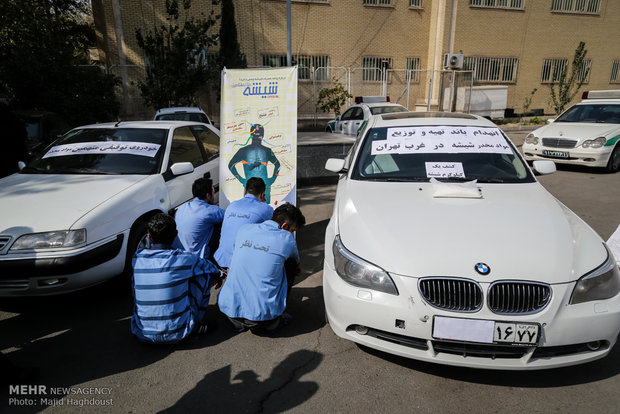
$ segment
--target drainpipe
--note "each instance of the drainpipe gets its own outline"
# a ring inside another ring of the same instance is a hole
[[[449,49],[449,53],[454,53],[455,30],[456,25],[457,5],[457,0],[452,0],[451,14],[450,21],[450,26]]]

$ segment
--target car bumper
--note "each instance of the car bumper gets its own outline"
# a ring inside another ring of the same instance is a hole
[[[565,148],[555,148],[545,147],[541,145],[523,144],[522,149],[524,157],[527,161],[542,160],[552,160],[557,163],[562,164],[567,164],[582,165],[592,167],[606,167],[614,146],[609,147],[603,146],[603,147],[591,149],[587,148],[585,149],[580,147],[564,149]],[[553,152],[567,153],[567,157],[553,155]],[[549,156],[548,151],[552,152]]]
[[[487,369],[516,370],[545,369],[586,363],[606,356],[614,345],[620,331],[620,294],[610,300],[590,302],[576,305],[567,305],[574,284],[554,285],[553,299],[546,308],[536,314],[521,316],[496,315],[484,309],[474,313],[457,313],[438,310],[425,303],[418,291],[416,278],[391,275],[399,291],[397,296],[353,286],[343,281],[328,262],[324,262],[323,287],[327,318],[332,329],[338,336],[381,351],[423,361],[458,366]],[[541,331],[539,346],[500,346],[489,344],[476,344],[437,340],[432,337],[434,316],[443,316],[489,320],[539,323]],[[366,333],[364,329],[356,331],[358,325],[369,329]],[[602,345],[594,350],[587,347],[595,348],[597,341]]]
[[[0,258],[0,296],[31,296],[64,293],[94,285],[120,273],[124,267],[126,238],[126,234],[120,234],[78,249],[67,250],[61,253],[57,252],[16,255],[5,255]]]

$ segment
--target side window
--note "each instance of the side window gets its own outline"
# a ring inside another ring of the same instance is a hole
[[[203,164],[205,161],[197,141],[189,127],[180,127],[174,131],[170,153],[170,160],[169,165],[179,162],[191,162],[194,167],[195,168]]]
[[[352,120],[363,120],[363,110],[361,107],[358,107],[354,108],[354,111],[351,117]]]
[[[356,108],[351,108],[344,112],[344,113],[341,118],[341,120],[350,120],[353,113]]]
[[[206,127],[200,126],[192,127],[192,128],[196,136],[207,154],[207,160],[211,160],[215,158],[219,155],[219,151],[220,137],[212,130]]]

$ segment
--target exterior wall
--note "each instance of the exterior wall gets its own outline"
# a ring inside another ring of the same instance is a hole
[[[549,114],[553,112],[549,104],[549,85],[541,83],[541,72],[544,58],[567,58],[569,63],[580,40],[586,42],[587,58],[592,60],[590,80],[582,89],[618,89],[620,84],[609,84],[612,61],[620,58],[620,43],[615,40],[614,29],[620,21],[620,2],[613,0],[601,0],[600,15],[551,13],[551,0],[523,0],[524,10],[512,10],[471,7],[468,0],[422,0],[422,8],[410,8],[408,0],[393,0],[390,6],[365,6],[362,0],[292,0],[292,55],[328,55],[330,66],[352,68],[352,81],[357,89],[354,94],[380,94],[380,85],[361,81],[361,69],[363,56],[392,58],[393,75],[387,94],[403,96],[402,78],[408,57],[418,57],[422,69],[441,69],[443,53],[462,53],[466,56],[509,57],[519,58],[515,83],[501,84],[508,86],[508,107],[521,113],[524,100],[534,88],[538,89],[529,109],[542,108]],[[131,118],[151,116],[155,108],[141,108],[135,82],[143,73],[144,59],[135,39],[135,29],[140,28],[146,31],[155,26],[165,24],[164,0],[92,0],[95,21],[106,65],[121,76],[117,35],[122,31],[124,38],[124,53],[126,57],[126,112]],[[250,66],[263,66],[262,55],[286,55],[286,0],[234,0],[239,42]],[[300,114],[312,112],[316,91],[329,83],[318,83],[314,91],[311,81],[300,80]],[[411,95],[410,108],[426,106],[430,79],[422,76]],[[210,0],[192,0],[192,14],[210,13],[213,7],[218,15],[220,6],[213,6]],[[217,120],[219,109],[211,96],[203,105]],[[346,84],[345,70],[332,69],[329,75]],[[438,84],[435,80],[432,105],[437,104]],[[452,5],[456,5],[453,32],[451,30]],[[120,18],[112,11],[118,6]]]

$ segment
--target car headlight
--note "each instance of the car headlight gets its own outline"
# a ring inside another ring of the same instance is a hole
[[[80,229],[76,230],[56,231],[39,233],[27,234],[20,237],[13,244],[10,249],[11,251],[16,250],[28,250],[41,249],[60,248],[75,247],[85,243],[86,241],[86,229]]]
[[[579,279],[574,289],[569,304],[576,304],[596,300],[608,299],[615,296],[620,290],[620,270],[609,250],[607,249],[608,256],[605,262],[597,268]]]
[[[336,272],[342,279],[352,285],[379,291],[390,294],[399,295],[394,283],[388,274],[380,268],[361,259],[350,252],[344,247],[339,237],[340,236],[336,236],[332,247],[335,263]]]
[[[531,144],[536,145],[539,143],[539,138],[532,133],[531,133],[526,136],[525,141],[527,144]]]
[[[587,140],[582,143],[582,147],[585,148],[599,148],[603,146],[606,142],[606,138],[604,137],[599,137],[591,140]]]

